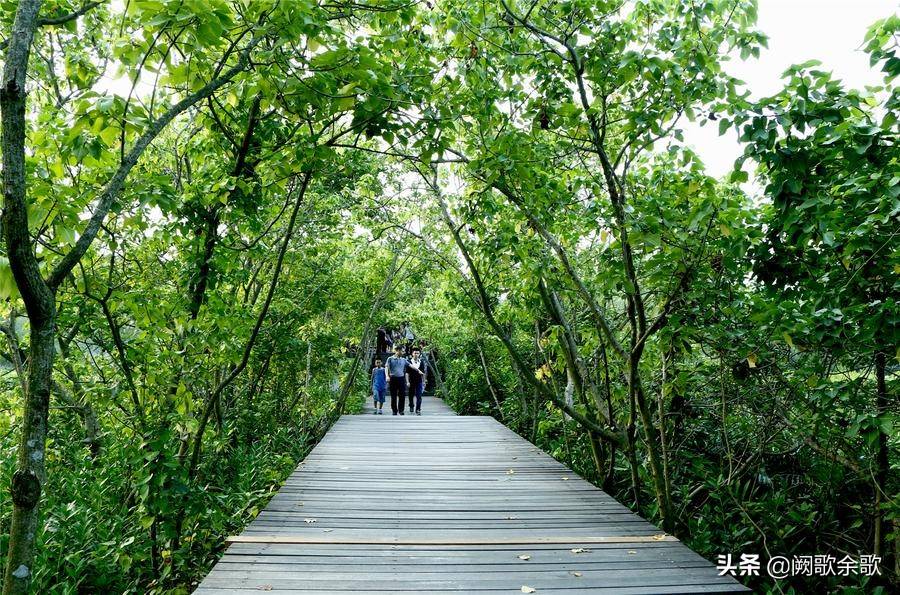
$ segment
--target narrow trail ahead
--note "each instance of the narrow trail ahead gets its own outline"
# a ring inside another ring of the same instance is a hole
[[[265,591],[327,595],[371,593],[484,594],[533,592],[538,594],[613,593],[707,593],[748,591],[730,577],[719,577],[715,567],[682,543],[653,526],[490,417],[457,417],[441,400],[425,396],[422,417],[367,414],[342,417],[301,464],[270,503],[240,536],[233,537],[226,553],[195,592],[204,595],[250,594]]]

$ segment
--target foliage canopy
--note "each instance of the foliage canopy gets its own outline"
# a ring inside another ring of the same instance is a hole
[[[12,497],[0,501],[0,560],[6,568],[4,592],[187,592],[217,558],[224,537],[251,519],[340,412],[354,411],[367,388],[366,368],[375,328],[410,320],[436,356],[440,392],[459,412],[493,415],[709,558],[725,552],[777,554],[874,553],[883,557],[880,577],[747,578],[756,590],[886,589],[897,580],[899,535],[897,410],[900,171],[898,16],[874,23],[862,43],[885,82],[875,89],[848,89],[813,61],[787,70],[782,92],[757,100],[727,70],[729,58],[753,59],[765,44],[753,0],[513,1],[132,0],[123,3],[71,0],[0,0],[4,250],[0,262],[4,371],[0,396],[0,478]],[[728,179],[713,179],[681,133],[687,121],[739,132],[744,154]]]

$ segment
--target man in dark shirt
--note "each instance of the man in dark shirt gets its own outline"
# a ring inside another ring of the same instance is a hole
[[[393,355],[387,359],[386,366],[389,377],[389,388],[391,396],[391,406],[393,415],[404,415],[404,405],[407,382],[407,374],[408,360],[402,356],[400,345],[395,345]]]
[[[407,365],[407,376],[409,380],[409,410],[412,414],[414,410],[413,407],[415,398],[415,415],[421,415],[421,405],[427,371],[427,365],[425,361],[421,359],[421,352],[419,348],[412,349],[412,355]],[[401,411],[403,405],[401,400]]]
[[[390,353],[393,341],[391,340],[389,331],[382,327],[377,330],[376,355],[382,358],[386,358]]]

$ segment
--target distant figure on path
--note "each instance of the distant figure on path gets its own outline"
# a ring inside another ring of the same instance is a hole
[[[383,407],[386,397],[388,382],[387,370],[383,367],[381,358],[376,358],[374,367],[371,372],[372,382],[373,400],[375,409],[374,414],[379,415],[383,415]]]
[[[394,348],[398,347],[402,347],[402,332],[398,329],[389,329],[388,333],[389,341],[390,345]],[[405,355],[404,353],[400,355]]]
[[[429,374],[433,374],[433,371],[431,367],[431,361],[429,353],[430,351],[429,346],[425,340],[420,340],[418,344],[424,368],[423,387],[423,392],[428,389],[429,379]]]
[[[400,344],[394,345],[394,355],[388,358],[386,364],[387,372],[389,376],[389,386],[391,398],[392,415],[404,415],[404,405],[406,389],[406,371],[408,364],[408,360],[402,356]]]
[[[415,339],[415,335],[413,331],[409,321],[404,321],[401,327],[401,336],[405,346],[406,354],[411,356],[411,352],[414,346],[413,343]]]
[[[392,349],[393,342],[391,338],[390,331],[385,329],[385,327],[379,327],[377,331],[376,354],[379,357],[387,357]]]
[[[407,374],[409,381],[408,396],[409,394],[409,411],[413,414],[414,396],[415,398],[415,415],[421,415],[421,410],[422,396],[427,375],[427,363],[421,357],[421,350],[417,347],[412,349],[412,355],[408,363]]]

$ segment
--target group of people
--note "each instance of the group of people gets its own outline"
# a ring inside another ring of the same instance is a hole
[[[416,336],[409,321],[404,321],[399,328],[392,328],[384,326],[380,327],[377,331],[376,346],[376,353],[384,357],[388,357],[393,351],[395,346],[399,346],[404,349],[405,353],[410,354],[416,338]]]
[[[415,343],[415,336],[408,322],[404,322],[399,331],[392,331],[383,327],[378,329],[377,352],[371,374],[372,392],[375,415],[382,415],[387,393],[390,393],[392,415],[405,415],[407,400],[409,414],[421,415],[422,396],[427,382],[429,365],[428,358],[424,351],[424,342]]]

